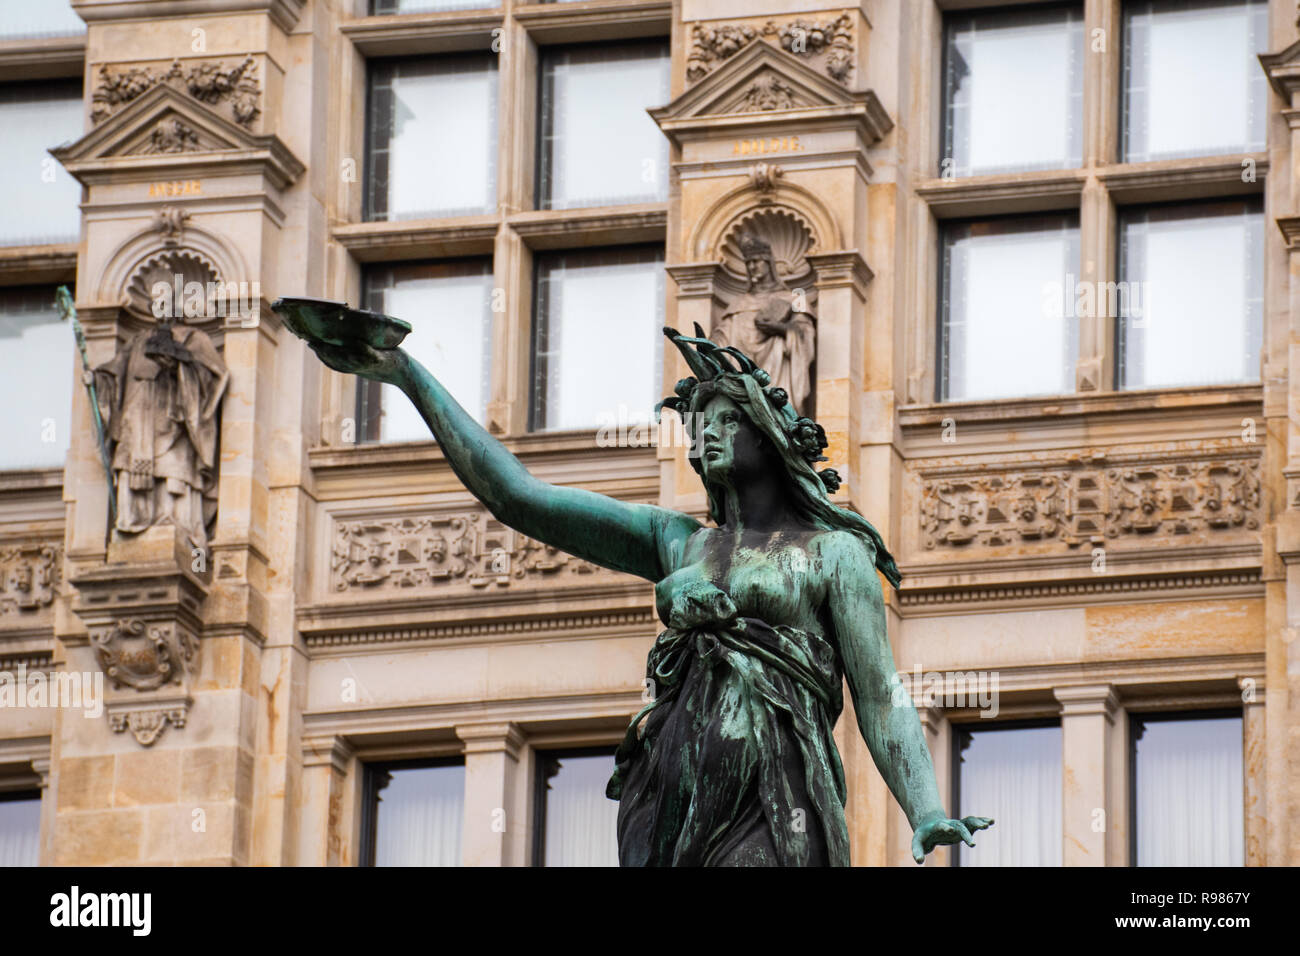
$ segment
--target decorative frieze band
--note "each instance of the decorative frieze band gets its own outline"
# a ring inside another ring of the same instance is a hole
[[[1188,535],[1217,535],[1234,531],[1255,531],[1260,525],[1260,467],[1258,459],[1153,462],[1089,468],[1064,466],[997,473],[936,477],[922,480],[920,516],[922,546],[928,550],[1039,545],[1075,548],[1087,542],[1100,543],[1115,539],[1176,538]]]
[[[545,580],[599,572],[596,566],[511,530],[482,512],[461,512],[339,521],[335,526],[329,586],[334,593],[397,592],[450,589],[474,590],[507,588],[518,582]]]

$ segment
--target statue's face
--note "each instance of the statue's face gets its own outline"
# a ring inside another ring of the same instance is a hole
[[[746,266],[749,276],[752,281],[759,282],[766,280],[769,276],[770,271],[767,259],[763,257],[755,257],[746,260]]]
[[[768,470],[773,466],[772,459],[775,453],[758,428],[735,402],[724,395],[715,395],[701,411],[699,421],[700,459],[703,476],[706,482],[717,480],[733,483]]]

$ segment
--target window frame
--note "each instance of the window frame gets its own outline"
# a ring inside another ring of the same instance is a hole
[[[1137,744],[1140,734],[1146,723],[1235,718],[1240,722],[1242,730],[1241,750],[1243,761],[1243,788],[1248,777],[1245,761],[1245,738],[1246,716],[1244,707],[1224,707],[1200,709],[1148,710],[1129,707],[1127,711],[1126,770],[1127,775],[1128,833],[1128,865],[1132,868],[1138,868],[1138,827]],[[1243,849],[1245,845],[1246,829],[1246,815],[1244,811],[1241,823],[1243,834]]]
[[[543,761],[585,757],[613,757],[617,750],[617,744],[551,748],[547,747],[534,747],[531,824],[533,828],[531,846],[531,867],[546,868],[546,823],[548,782],[551,775],[543,774]]]
[[[396,770],[409,770],[456,766],[467,768],[466,757],[462,754],[436,757],[394,760],[359,761],[361,782],[361,801],[359,811],[359,840],[357,860],[357,867],[378,868],[375,859],[377,851],[379,807],[379,793],[384,788],[377,785],[381,774],[390,774]]]

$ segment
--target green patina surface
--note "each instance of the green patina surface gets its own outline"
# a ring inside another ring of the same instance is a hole
[[[619,750],[607,794],[619,802],[619,852],[622,865],[849,865],[844,773],[831,733],[842,708],[841,686],[846,677],[860,730],[880,772],[914,828],[912,855],[919,863],[934,846],[965,841],[993,821],[979,817],[949,819],[942,805],[919,717],[907,694],[901,692],[886,627],[879,573],[897,587],[899,571],[876,529],[864,518],[829,501],[840,480],[831,469],[816,469],[827,441],[820,425],[795,414],[785,393],[739,351],[665,329],[694,372],[663,404],[683,415],[694,444],[690,460],[707,489],[713,528],[683,513],[541,482],[468,414],[429,372],[393,343],[393,321],[337,306],[339,316],[308,300],[283,300],[275,305],[329,367],[400,387],[418,408],[458,477],[497,519],[520,532],[592,562],[653,581],[663,630],[652,649],[646,673],[654,699],[633,721]]]

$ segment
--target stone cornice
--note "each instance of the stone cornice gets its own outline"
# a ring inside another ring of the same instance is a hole
[[[1081,170],[1067,173],[1047,172],[1033,172],[947,179],[939,178],[918,181],[914,187],[915,194],[927,204],[938,219],[1009,213],[1035,212],[1078,209],[1087,175]]]
[[[75,281],[78,247],[76,242],[38,246],[0,247],[0,286],[57,283],[71,283]]]
[[[503,10],[498,7],[488,10],[435,12],[362,17],[343,21],[340,30],[365,57],[393,56],[478,50],[491,51],[494,31],[502,28]]]
[[[263,12],[285,33],[295,28],[307,0],[72,0],[72,8],[87,24],[122,20],[156,20],[168,17],[188,17]]]
[[[0,81],[20,81],[63,78],[80,80],[84,71],[86,51],[86,34],[72,36],[28,38],[0,42]]]
[[[1002,608],[1092,606],[1103,603],[1131,603],[1135,600],[1183,600],[1237,596],[1263,597],[1264,587],[1259,567],[1224,571],[1212,570],[1161,575],[1156,573],[1122,575],[1117,573],[1097,574],[1089,577],[1046,581],[1024,580],[992,585],[960,586],[946,580],[929,587],[909,588],[909,581],[918,577],[917,573],[903,566],[903,589],[896,597],[900,609],[923,608],[927,617],[942,609],[942,613],[961,614],[974,610],[987,611]],[[1163,561],[1168,552],[1156,551],[1154,555]]]
[[[626,244],[664,241],[667,227],[667,203],[656,203],[627,207],[599,207],[564,210],[529,211],[512,214],[506,221],[531,249],[538,250],[579,248],[589,246]]]
[[[343,246],[359,262],[393,261],[410,259],[454,257],[491,254],[499,228],[499,219],[494,216],[477,216],[451,220],[432,220],[350,223],[335,226],[331,231],[332,238]]]
[[[495,721],[488,723],[458,724],[454,729],[456,735],[464,744],[463,752],[467,754],[492,753],[504,752],[516,761],[526,741],[525,735],[517,725],[508,721]]]
[[[1166,160],[1144,163],[1118,164],[1104,168],[1096,174],[1116,203],[1145,203],[1202,199],[1243,195],[1262,194],[1269,166],[1268,153],[1261,152],[1200,159]],[[1248,172],[1251,176],[1249,181],[1242,175]]]
[[[1300,40],[1298,40],[1277,54],[1259,54],[1258,58],[1274,90],[1290,104],[1293,93],[1300,89]]]
[[[526,4],[514,7],[514,19],[523,25],[531,37],[545,43],[585,42],[667,36],[671,31],[673,4],[667,0],[591,0],[591,2]]]
[[[657,628],[658,618],[648,604],[648,585],[642,585],[647,591],[647,605],[640,608],[545,614],[505,619],[510,609],[498,600],[492,604],[493,616],[482,620],[416,624],[400,627],[386,627],[376,620],[372,610],[364,623],[349,629],[340,629],[337,622],[319,616],[320,630],[314,630],[300,618],[299,625],[306,645],[315,657],[334,648],[351,648],[360,645],[385,645],[422,642],[490,640],[495,643],[547,635],[553,637],[557,631],[571,637],[606,636],[611,630],[651,636]],[[302,617],[319,615],[319,607],[303,608]],[[548,592],[553,600],[558,594],[553,590]],[[424,605],[426,610],[430,603],[426,598]]]
[[[904,431],[928,427],[941,428],[944,420],[950,418],[967,425],[985,422],[1027,422],[1037,419],[1060,420],[1067,417],[1085,417],[1154,414],[1166,416],[1175,411],[1197,414],[1237,406],[1262,406],[1264,388],[1258,384],[1220,386],[1196,386],[1143,390],[1107,391],[1063,394],[1058,396],[945,402],[905,405],[899,407],[900,425]]]

